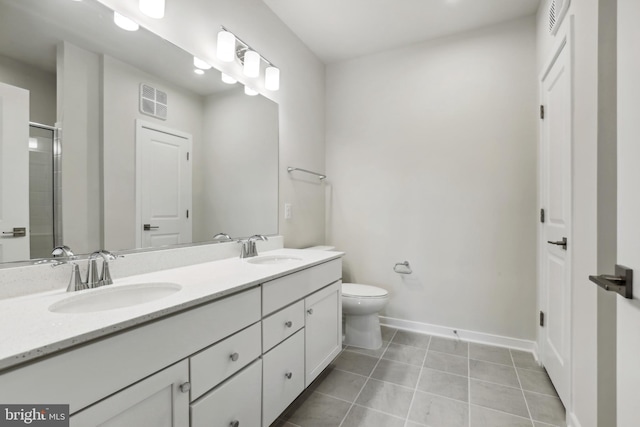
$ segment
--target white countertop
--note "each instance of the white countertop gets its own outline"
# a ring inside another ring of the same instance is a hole
[[[61,313],[48,311],[51,305],[67,298],[86,293],[99,292],[105,288],[69,293],[64,290],[59,290],[0,300],[0,371],[10,367],[142,324],[257,285],[266,281],[334,259],[340,258],[344,253],[312,250],[279,249],[260,253],[260,255],[279,255],[296,257],[302,259],[280,264],[253,265],[237,257],[118,279],[110,287],[126,286],[134,283],[169,282],[180,284],[183,288],[176,293],[156,300],[133,306],[88,313]]]

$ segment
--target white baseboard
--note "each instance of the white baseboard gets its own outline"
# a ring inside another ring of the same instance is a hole
[[[380,321],[381,325],[389,326],[394,328],[450,338],[456,338],[456,331],[459,338],[466,341],[516,349],[534,353],[534,357],[538,360],[537,351],[538,347],[536,341],[525,340],[473,331],[458,329],[418,322],[382,316],[380,316]]]

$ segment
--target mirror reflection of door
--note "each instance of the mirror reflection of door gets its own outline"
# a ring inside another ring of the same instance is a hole
[[[191,157],[192,139],[191,135],[138,120],[136,136],[136,183],[137,227],[139,235],[139,247],[157,247],[192,242],[192,161]]]
[[[0,252],[0,261],[4,262],[29,259],[29,193],[28,184],[29,180],[28,169],[29,156],[28,151],[29,127],[29,91],[8,84],[0,83]],[[26,228],[24,234],[13,232],[18,228]]]

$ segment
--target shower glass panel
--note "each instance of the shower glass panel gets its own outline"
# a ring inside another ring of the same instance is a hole
[[[30,124],[29,151],[29,209],[30,241],[31,259],[37,258],[50,257],[52,249],[61,241],[61,237],[56,232],[61,229],[58,224],[60,207],[60,174],[59,170],[60,160],[59,142],[57,138],[57,133],[53,127],[35,124]]]

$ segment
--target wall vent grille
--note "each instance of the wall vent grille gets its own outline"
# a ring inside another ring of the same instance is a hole
[[[555,35],[563,19],[567,12],[569,6],[570,0],[551,0],[549,4],[548,15],[549,29],[549,33]]]
[[[168,108],[168,100],[167,93],[153,87],[144,83],[140,83],[140,103],[139,107],[141,113],[163,120],[167,120]]]

